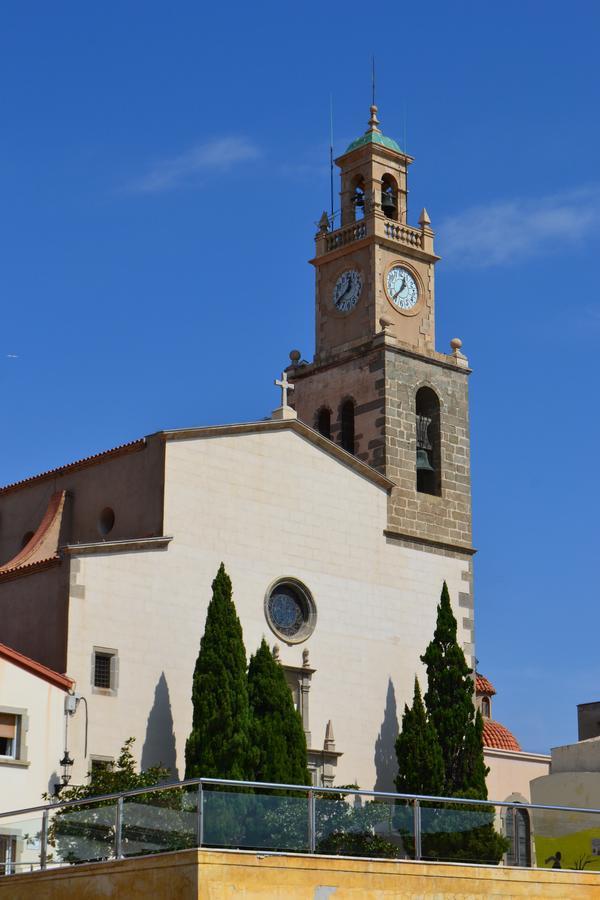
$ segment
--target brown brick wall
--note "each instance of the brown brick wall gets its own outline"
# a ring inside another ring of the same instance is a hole
[[[385,353],[385,399],[386,475],[398,485],[391,494],[389,510],[389,527],[421,537],[446,543],[470,546],[472,538],[469,445],[468,395],[467,374],[459,369],[447,368],[388,348]],[[415,396],[418,388],[424,385],[430,386],[440,398],[441,453],[442,467],[442,496],[438,497],[417,492],[415,471],[416,441]]]
[[[356,455],[384,474],[397,484],[390,497],[388,527],[402,533],[447,544],[470,547],[472,538],[469,452],[468,377],[466,371],[386,346],[361,351],[349,351],[335,363],[324,366],[309,366],[289,372],[296,387],[292,399],[300,418],[312,427],[316,427],[316,414],[321,405],[328,407],[332,414],[332,441],[340,443],[340,405],[349,396],[356,402]],[[429,385],[440,398],[441,455],[442,473],[440,497],[416,492],[416,436],[415,397],[418,387]]]

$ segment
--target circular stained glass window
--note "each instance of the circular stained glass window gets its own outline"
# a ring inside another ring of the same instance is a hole
[[[316,611],[312,597],[306,587],[294,579],[281,579],[274,583],[267,592],[265,600],[265,614],[270,627],[277,636],[288,643],[297,643],[306,640],[314,629],[316,622]]]

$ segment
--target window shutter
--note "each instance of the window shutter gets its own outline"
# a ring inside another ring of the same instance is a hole
[[[11,714],[4,713],[0,713],[0,738],[14,739],[16,735],[16,716]]]

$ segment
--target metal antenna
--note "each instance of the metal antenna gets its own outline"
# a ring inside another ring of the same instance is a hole
[[[330,154],[330,194],[331,216],[331,227],[334,231],[334,174],[333,151],[333,105],[332,94],[330,94]]]
[[[372,105],[375,106],[375,87],[376,83],[375,78],[375,57],[373,53],[372,58]]]

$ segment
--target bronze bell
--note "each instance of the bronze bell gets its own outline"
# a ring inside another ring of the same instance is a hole
[[[417,471],[435,471],[434,468],[430,465],[428,454],[426,450],[422,448],[418,448],[416,458],[416,467]]]
[[[390,193],[386,191],[382,195],[382,209],[386,215],[391,216],[395,215],[395,210],[396,206],[395,201],[395,197]]]
[[[357,192],[353,198],[353,202],[356,208],[364,208],[364,194]]]

